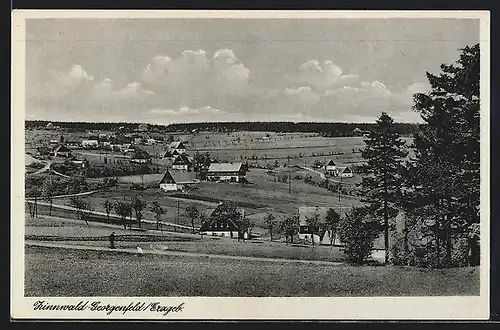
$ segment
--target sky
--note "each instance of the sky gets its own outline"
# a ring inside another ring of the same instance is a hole
[[[458,59],[462,47],[479,43],[479,19],[397,19],[205,19],[196,18],[184,19],[158,19],[28,19],[26,30],[26,119],[62,121],[117,121],[165,124],[184,122],[229,121],[269,121],[372,122],[384,111],[400,122],[421,122],[420,116],[412,110],[413,94],[428,91],[426,71],[438,74],[442,63],[451,64]]]

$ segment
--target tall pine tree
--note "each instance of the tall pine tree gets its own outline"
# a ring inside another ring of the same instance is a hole
[[[397,131],[393,119],[384,111],[377,121],[377,126],[369,135],[365,142],[366,146],[362,153],[363,158],[368,162],[363,168],[365,175],[362,179],[362,191],[363,197],[362,201],[368,204],[368,210],[371,215],[382,220],[382,228],[384,232],[385,258],[385,262],[389,263],[389,219],[394,218],[398,212],[398,202],[401,196],[402,170],[402,162],[408,153],[404,150],[404,141],[402,141]]]
[[[452,258],[453,240],[462,236],[467,232],[471,225],[479,223],[479,184],[480,180],[479,169],[480,162],[479,153],[480,149],[479,140],[480,133],[479,124],[479,88],[480,54],[479,43],[471,47],[465,47],[456,63],[452,65],[441,65],[442,72],[437,76],[427,72],[427,77],[431,87],[430,92],[414,94],[414,110],[418,112],[427,124],[414,136],[415,158],[412,163],[407,180],[411,189],[413,202],[410,211],[426,216],[426,225],[433,238],[432,242],[436,257],[435,263],[437,267],[452,267]],[[470,253],[477,254],[478,250]]]

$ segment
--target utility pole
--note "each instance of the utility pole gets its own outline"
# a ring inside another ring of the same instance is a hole
[[[180,223],[179,222],[180,210],[180,202],[178,199],[177,204],[177,217],[176,224]]]
[[[339,181],[340,179],[339,184],[338,195],[339,203],[341,200],[341,190],[342,180],[341,182],[342,177],[339,177]]]
[[[291,186],[292,178],[290,173],[289,178],[289,194],[291,194]]]

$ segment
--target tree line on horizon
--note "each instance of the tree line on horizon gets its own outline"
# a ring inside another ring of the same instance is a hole
[[[365,134],[376,128],[376,123],[369,123],[301,122],[296,123],[292,122],[202,122],[198,123],[181,123],[166,125],[158,125],[148,124],[149,131],[160,133],[203,131],[216,132],[250,131],[259,132],[298,133],[316,133],[326,137],[347,137]],[[126,131],[132,131],[138,128],[139,123],[117,123],[95,122],[50,122],[54,125],[66,129],[78,131],[98,130],[105,131],[118,131],[121,126]],[[409,136],[417,132],[424,124],[408,123],[395,123],[396,132],[404,136]],[[44,120],[30,120],[25,122],[25,129],[40,128],[45,128],[50,121]]]

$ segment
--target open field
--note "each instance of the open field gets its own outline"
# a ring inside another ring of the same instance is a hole
[[[73,250],[39,247],[26,247],[25,252],[26,267],[25,288],[25,296],[255,296],[403,296],[479,295],[479,268],[466,268],[439,270],[431,270],[385,266],[381,267],[365,266],[361,267],[338,265],[329,266],[257,261],[242,261],[196,257],[124,254],[118,252]]]
[[[338,247],[322,246],[303,246],[267,241],[247,241],[225,238],[206,236],[201,237],[195,234],[182,233],[151,230],[140,232],[106,224],[94,223],[87,225],[83,221],[45,216],[39,219],[33,219],[26,217],[25,233],[26,239],[38,241],[53,241],[65,244],[75,244],[102,247],[109,247],[108,236],[113,232],[117,235],[116,246],[120,248],[134,248],[138,246],[146,250],[153,250],[161,248],[157,243],[168,246],[168,251],[173,251],[219,255],[300,260],[311,260],[335,262],[342,261],[344,256]],[[135,237],[132,241],[127,238],[131,235]]]
[[[281,216],[297,213],[300,206],[323,206],[344,208],[360,205],[359,197],[342,195],[340,202],[336,193],[300,180],[293,180],[290,195],[288,183],[276,182],[274,177],[265,170],[257,169],[252,169],[247,173],[247,178],[251,184],[247,185],[225,183],[203,182],[197,185],[197,189],[189,193],[189,199],[183,198],[183,194],[175,194],[175,197],[160,190],[157,185],[144,191],[130,191],[128,184],[121,184],[117,187],[108,191],[95,193],[86,197],[96,211],[104,211],[102,204],[104,200],[118,201],[137,195],[144,199],[149,205],[156,199],[167,211],[162,220],[190,226],[191,221],[185,214],[186,207],[193,204],[200,209],[208,212],[217,206],[218,201],[225,200],[235,202],[245,210],[245,214],[254,221],[256,233],[266,235],[263,219],[266,213],[271,212]],[[144,175],[144,184],[155,185],[162,175]],[[141,183],[143,176],[134,176],[130,177],[120,177],[119,182],[132,182]],[[153,213],[145,208],[144,213],[144,219],[154,220]],[[53,204],[69,205],[69,198],[60,198]],[[301,169],[299,173],[306,174],[310,172]]]
[[[323,137],[313,133],[244,132],[219,133],[213,132],[202,132],[194,134],[184,134],[166,133],[163,137],[172,135],[175,139],[184,141],[188,151],[191,155],[197,151],[203,153],[208,152],[211,156],[224,161],[248,161],[251,166],[259,166],[274,165],[276,160],[282,165],[286,164],[291,165],[312,166],[316,160],[324,161],[330,158],[340,164],[354,164],[362,162],[360,151],[364,146],[364,137],[335,137],[331,138]],[[80,140],[88,137],[88,133],[78,132],[71,133],[37,129],[26,131],[26,149],[32,151],[36,145],[52,140],[58,140],[62,134],[66,140]],[[77,150],[78,158],[86,158],[92,162],[103,162],[104,153],[100,155],[98,151]],[[167,143],[150,146],[140,146],[152,155],[161,155],[167,147]],[[116,160],[120,159],[120,153],[107,153],[108,159]],[[411,139],[405,138],[407,145]]]

